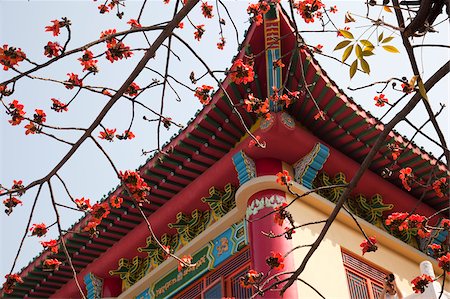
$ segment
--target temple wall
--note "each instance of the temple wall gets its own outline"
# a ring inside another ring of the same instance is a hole
[[[421,261],[430,259],[423,254],[360,218],[359,222],[369,236],[376,236],[378,248],[377,252],[368,252],[363,257],[360,245],[364,238],[354,222],[345,212],[341,212],[329,230],[323,241],[308,263],[304,272],[300,277],[315,287],[327,298],[349,298],[346,275],[341,252],[343,248],[358,258],[375,267],[392,272],[398,275],[397,284],[405,296],[413,293],[410,283],[412,279],[420,274],[419,265]],[[297,200],[289,209],[295,220],[300,224],[326,219],[335,205],[315,194],[314,194]],[[305,244],[312,244],[321,231],[323,224],[317,224],[295,230],[297,231],[293,235],[294,246]],[[298,286],[298,292],[302,298],[319,298],[312,289],[301,282]],[[299,265],[310,248],[303,248],[295,251],[295,264]],[[433,265],[436,273],[441,273],[438,269],[436,261]],[[449,281],[446,281],[446,290],[450,290]]]

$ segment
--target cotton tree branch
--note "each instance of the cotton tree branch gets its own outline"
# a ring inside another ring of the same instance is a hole
[[[384,130],[380,134],[358,170],[343,193],[338,200],[324,227],[303,260],[301,264],[283,287],[280,294],[282,294],[293,284],[304,270],[308,262],[321,243],[325,236],[351,192],[354,189],[365,172],[369,167],[373,159],[383,145],[387,136],[395,126],[397,124],[410,113],[422,98],[422,97],[418,91],[404,107],[389,123],[384,126]],[[434,85],[450,72],[450,61],[447,61],[424,85],[426,90],[430,90]]]
[[[437,122],[431,107],[427,99],[423,99],[423,102],[433,125],[441,143],[444,149],[444,153],[446,158],[447,164],[447,168],[450,168],[450,152],[448,149],[445,138]],[[405,32],[401,32],[402,41],[409,58],[414,75],[419,77],[417,81],[420,85],[422,83],[422,79],[420,77],[420,73],[415,57],[414,51],[408,38],[409,36],[405,28]],[[396,8],[400,6],[398,0],[392,0],[395,7],[395,12],[398,24],[401,28],[405,24],[401,9]],[[422,10],[422,5],[424,6],[423,10],[426,11],[427,10],[426,6],[428,2],[433,2],[430,0],[422,0],[421,5]],[[417,19],[420,18],[418,13],[418,15],[410,25]],[[416,24],[408,30],[413,30]]]
[[[83,299],[86,299],[86,296],[85,296],[77,277],[77,273],[73,265],[72,260],[68,251],[63,235],[63,231],[60,222],[60,216],[57,207],[57,203],[56,203],[53,191],[51,184],[49,179],[47,182],[49,189],[52,204],[56,217],[56,222],[62,246],[69,265],[72,271],[73,279],[74,279],[80,294]]]
[[[138,28],[134,28],[129,30],[108,35],[108,36],[89,43],[85,45],[63,53],[61,55],[57,56],[22,73],[18,75],[3,82],[0,82],[0,84],[5,85],[5,86],[12,82],[15,82],[21,78],[37,71],[48,66],[57,61],[65,57],[73,54],[79,52],[83,51],[97,44],[104,42],[112,37],[122,36],[129,33],[145,31],[159,30],[163,30],[160,36],[164,34],[165,31],[167,33],[166,29],[167,29],[170,23],[166,26],[160,26],[159,24],[152,26]],[[194,0],[196,5],[199,0]],[[185,15],[183,13],[183,18]]]
[[[22,238],[18,249],[9,274],[13,274],[11,273],[13,272],[19,256],[24,243],[26,237],[28,233],[31,222],[38,199],[43,185],[41,184],[40,184],[36,195],[34,200],[33,203],[26,227],[25,226],[25,231]]]
[[[250,130],[246,125],[244,120],[241,114],[238,110],[236,106],[232,101],[227,91],[206,63],[192,48],[192,47],[176,34],[172,35],[177,38],[185,47],[189,49],[194,56],[201,62],[211,76],[216,82],[219,86],[230,103],[234,112],[235,112],[246,133],[257,143],[257,145],[261,147],[261,148],[265,148],[265,145],[263,144],[258,140],[256,138]]]
[[[47,181],[58,172],[73,155],[83,143],[86,139],[90,137],[92,133],[99,125],[109,111],[120,98],[125,91],[141,72],[143,70],[150,59],[154,58],[156,52],[162,44],[172,33],[179,23],[192,9],[198,2],[200,0],[189,0],[187,3],[164,28],[132,72],[125,81],[100,112],[96,118],[84,133],[54,168],[44,177],[32,182],[20,191],[24,191]],[[27,71],[26,73],[31,73],[31,71]],[[39,68],[43,68],[42,64]]]

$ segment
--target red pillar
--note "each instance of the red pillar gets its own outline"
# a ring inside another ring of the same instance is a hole
[[[293,248],[292,241],[284,237],[270,238],[262,234],[261,232],[267,233],[272,232],[276,235],[281,234],[285,231],[285,226],[280,226],[274,222],[274,214],[264,217],[274,210],[274,208],[286,201],[286,197],[285,192],[273,189],[266,189],[258,191],[249,197],[247,204],[247,225],[251,256],[252,265],[253,269],[266,275],[270,269],[266,262],[267,257],[272,256],[271,252],[277,252],[283,255]],[[258,176],[267,175],[274,175],[283,169],[281,162],[274,159],[260,159],[255,162]],[[297,290],[296,283],[284,293],[283,297],[280,296],[279,292],[269,292],[265,294],[265,298],[297,298]],[[272,275],[281,272],[295,270],[294,265],[294,259],[292,254],[286,257],[284,261],[285,266],[283,270],[272,270],[269,275]]]

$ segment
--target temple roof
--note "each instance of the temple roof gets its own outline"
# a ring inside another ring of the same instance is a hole
[[[304,96],[289,107],[288,112],[301,125],[329,145],[345,154],[356,162],[361,163],[384,127],[381,122],[363,109],[342,91],[320,66],[308,49],[304,48],[294,52],[295,35],[287,14],[279,7],[280,25],[280,35],[284,37],[281,41],[281,56],[286,66],[283,70],[283,77],[288,75],[286,87],[291,91],[304,90],[303,73],[310,92],[325,115],[325,120],[316,120],[317,109],[312,101],[308,99],[308,91]],[[220,89],[214,95],[211,103],[206,106],[191,119],[186,128],[164,145],[163,150],[166,154],[156,154],[137,170],[151,187],[150,204],[144,203],[142,208],[146,215],[150,216],[179,192],[190,184],[238,144],[246,135],[238,117],[233,111],[232,104]],[[143,221],[141,216],[130,198],[125,197],[121,209],[112,209],[110,214],[100,224],[98,237],[91,239],[87,233],[80,232],[90,218],[89,214],[82,218],[69,229],[70,233],[64,235],[75,269],[79,272],[99,257],[135,227]],[[439,178],[447,175],[448,171],[445,166],[430,154],[394,131],[387,136],[386,143],[396,143],[409,149],[395,163],[388,148],[384,147],[378,152],[370,168],[371,171],[381,176],[388,166],[394,173],[403,167],[411,167],[420,180],[428,181],[430,171],[437,165],[434,175]],[[44,251],[19,273],[25,282],[14,287],[14,293],[4,297],[20,297],[47,298],[72,279],[71,268],[63,264],[57,272],[44,272],[41,267],[42,261],[49,257],[65,260],[64,252],[53,255],[48,251]],[[257,124],[258,119],[254,114],[248,113],[241,104],[249,92],[262,99],[267,96],[267,80],[265,55],[255,55],[255,80],[247,85],[237,85],[227,76],[223,81],[223,85],[241,114],[246,126],[250,128]],[[258,26],[254,23],[250,27],[235,59],[244,58],[244,54],[264,52],[264,26]],[[419,200],[422,192],[427,191],[421,202],[436,210],[448,206],[448,199],[437,197],[434,191],[419,186],[410,192]],[[401,189],[402,185],[396,174],[385,179]],[[120,186],[108,196],[120,194],[122,190]],[[292,55],[292,70],[286,72]],[[285,161],[291,163],[296,161]]]

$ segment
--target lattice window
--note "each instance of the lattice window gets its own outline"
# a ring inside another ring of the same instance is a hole
[[[226,297],[233,297],[241,299],[249,299],[252,295],[252,289],[246,289],[241,287],[239,278],[245,274],[250,268],[250,252],[248,247],[216,269],[196,281],[193,285],[174,297],[178,299],[212,299]]]
[[[182,294],[182,295],[176,298],[183,299],[195,299],[200,298],[203,288],[204,290],[203,281],[199,281],[192,287]]]
[[[379,299],[383,288],[383,281],[386,276],[386,272],[376,268],[370,264],[343,251],[342,256],[347,277],[350,295],[350,299]]]
[[[233,297],[238,298],[246,299],[251,297],[253,294],[252,289],[247,288],[243,288],[240,283],[240,277],[244,276],[250,268],[251,267],[247,267],[236,273],[230,278],[231,284],[231,292]]]

